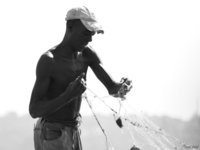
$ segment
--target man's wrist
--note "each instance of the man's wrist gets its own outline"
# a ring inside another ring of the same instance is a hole
[[[120,89],[122,85],[122,83],[116,83],[110,88],[109,93],[109,95],[113,95],[117,94]]]

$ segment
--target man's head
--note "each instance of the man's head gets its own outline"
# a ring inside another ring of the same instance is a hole
[[[93,13],[92,13],[85,7],[76,7],[78,8],[73,8],[69,10],[65,19],[67,22],[67,31],[70,36],[70,41],[71,45],[75,51],[82,51],[88,43],[92,41],[92,37],[96,32],[99,33],[104,33],[103,29],[102,28],[98,23]]]
[[[82,23],[80,19],[76,19],[72,20],[68,20],[67,23],[67,31],[70,42],[70,44],[74,50],[75,51],[82,51],[88,44],[88,43],[92,41],[92,36],[95,35],[95,31],[89,31]]]

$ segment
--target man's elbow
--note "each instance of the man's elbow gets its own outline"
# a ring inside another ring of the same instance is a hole
[[[29,107],[29,112],[30,116],[34,119],[37,118],[37,117],[33,109],[34,108]]]
[[[40,117],[41,117],[38,113],[38,111],[34,109],[34,107],[30,105],[29,108],[29,112],[30,116],[34,119]]]
[[[30,112],[30,116],[34,119],[38,118],[32,113],[33,114],[31,114]]]
[[[32,106],[30,106],[29,109],[29,113],[31,117],[35,119],[36,118],[47,116],[49,113],[50,112],[46,110],[45,112],[45,109],[37,109],[36,107]]]

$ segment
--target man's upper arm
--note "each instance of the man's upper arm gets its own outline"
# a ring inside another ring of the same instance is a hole
[[[30,106],[30,110],[34,103],[39,100],[43,100],[44,99],[50,83],[50,79],[53,71],[54,61],[52,54],[48,53],[43,54],[40,58],[37,65],[36,70],[36,81],[32,92]]]
[[[88,46],[84,51],[84,55],[87,59],[89,61],[89,65],[90,67],[95,64],[101,64],[102,63],[99,57],[92,47]]]
[[[87,59],[89,59],[89,65],[97,77],[104,85],[107,89],[109,93],[109,94],[113,94],[117,92],[116,91],[114,87],[116,87],[117,83],[114,82],[114,81],[108,73],[103,66],[99,57],[95,51],[90,47],[88,47],[85,52]]]

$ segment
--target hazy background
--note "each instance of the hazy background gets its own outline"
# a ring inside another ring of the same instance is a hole
[[[94,11],[98,19],[105,31],[105,35],[95,35],[91,44],[97,52],[102,60],[104,65],[113,78],[119,81],[121,77],[128,77],[133,80],[133,89],[129,94],[127,99],[130,104],[136,111],[159,117],[166,116],[173,118],[171,123],[176,119],[186,123],[186,127],[179,130],[182,133],[200,133],[195,128],[190,130],[188,125],[196,125],[191,120],[200,114],[200,36],[200,0],[170,0],[166,1],[156,0],[108,0],[95,1],[83,0],[79,1],[53,0],[8,0],[0,2],[0,16],[1,20],[0,37],[1,53],[0,66],[1,70],[0,87],[1,95],[0,102],[1,130],[4,134],[0,134],[0,139],[6,134],[8,137],[4,139],[4,143],[8,146],[14,146],[14,144],[9,144],[11,138],[24,144],[24,140],[31,140],[32,122],[34,121],[28,117],[28,106],[32,89],[35,79],[35,69],[37,61],[42,53],[61,42],[65,31],[65,16],[69,8],[79,5],[84,5]],[[109,95],[103,86],[89,69],[87,78],[88,87],[94,92],[101,97]],[[27,125],[27,132],[22,132],[29,135],[19,138],[13,135],[10,129],[15,128],[15,135],[22,136],[21,131],[26,128],[20,125],[21,122]],[[91,114],[90,110],[84,104],[81,111],[86,116]],[[98,108],[98,113],[108,113]],[[17,116],[13,115],[9,115],[9,112],[15,112]],[[180,123],[174,122],[175,127]]]
[[[31,119],[30,116],[26,115],[19,117],[14,113],[9,113],[4,117],[0,117],[0,126],[1,124],[0,133],[0,150],[34,150],[33,139],[33,125],[36,120]],[[181,141],[193,145],[200,145],[200,117],[195,116],[189,121],[182,121],[178,119],[173,119],[169,117],[165,116],[161,117],[147,117],[163,129],[173,136],[177,138]],[[121,150],[123,149],[128,150],[135,144],[128,131],[125,126],[122,130],[115,124],[115,122],[112,115],[103,115],[97,114],[98,118],[106,132],[108,137],[112,144],[115,150]],[[83,149],[92,150],[94,149],[99,150],[105,149],[105,138],[102,133],[93,116],[83,116],[83,122],[81,128],[82,129],[81,136],[83,147]],[[148,144],[140,150],[148,150],[151,148]],[[138,133],[133,132],[135,137]]]

